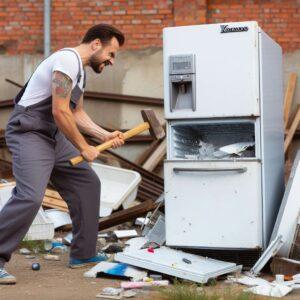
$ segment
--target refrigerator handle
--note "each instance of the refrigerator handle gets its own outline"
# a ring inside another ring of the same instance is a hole
[[[173,168],[173,172],[177,173],[182,172],[232,172],[243,173],[247,172],[247,168],[245,167],[242,167],[238,168]]]

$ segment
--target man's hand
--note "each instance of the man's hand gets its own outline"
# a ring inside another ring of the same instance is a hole
[[[124,138],[124,136],[122,132],[118,131],[115,131],[110,133],[105,136],[105,141],[112,140],[113,140],[113,143],[112,148],[116,148],[121,146],[125,143]]]
[[[91,162],[95,160],[99,155],[99,152],[96,147],[89,145],[81,151],[81,154],[86,161]]]

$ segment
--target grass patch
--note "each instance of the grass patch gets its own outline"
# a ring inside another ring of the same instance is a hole
[[[259,299],[255,295],[247,293],[240,291],[234,291],[227,289],[223,291],[213,292],[207,292],[204,288],[200,287],[195,284],[187,284],[175,283],[173,287],[163,289],[159,289],[162,296],[162,299],[167,300],[252,300]]]
[[[19,247],[22,248],[26,248],[35,253],[41,252],[45,252],[44,245],[44,241],[28,241],[24,240],[20,243]]]

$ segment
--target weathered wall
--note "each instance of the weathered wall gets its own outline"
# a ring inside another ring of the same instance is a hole
[[[162,49],[153,48],[144,50],[135,50],[137,51],[128,50],[121,51],[117,58],[116,63],[113,67],[108,68],[100,75],[94,73],[87,67],[87,90],[103,92],[163,98],[163,82]],[[14,80],[19,83],[24,84],[40,60],[42,56],[34,55],[20,55],[16,56],[0,56],[0,101],[14,97],[19,89],[9,83],[5,82],[5,78],[9,78]],[[286,86],[289,73],[294,72],[298,73],[298,83],[295,98],[300,104],[300,50],[284,54],[283,66],[284,74],[284,86]],[[106,108],[114,111],[122,109],[117,107],[120,104],[115,104],[110,108]],[[123,126],[127,128],[126,124],[130,121],[126,121]],[[123,107],[127,107],[127,104],[122,104]]]

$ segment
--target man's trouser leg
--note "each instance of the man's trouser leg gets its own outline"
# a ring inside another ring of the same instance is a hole
[[[100,201],[100,181],[98,177],[91,168],[88,163],[84,162],[74,166],[70,166],[69,159],[75,156],[79,155],[79,151],[59,132],[56,136],[57,142],[55,152],[56,159],[54,168],[51,177],[51,181],[68,205],[72,222],[73,240],[71,244],[71,251],[70,255],[72,258],[83,259],[95,256],[96,252],[96,246],[98,230],[99,209]]]
[[[14,188],[12,196],[0,212],[0,267],[3,267],[4,263],[9,261],[12,253],[25,236],[37,213],[41,205],[44,194],[54,163],[54,147],[53,140],[47,138],[32,132],[24,133],[11,133],[6,136],[6,141],[8,145],[9,149],[12,153],[13,165],[13,172],[16,182],[16,187]]]

